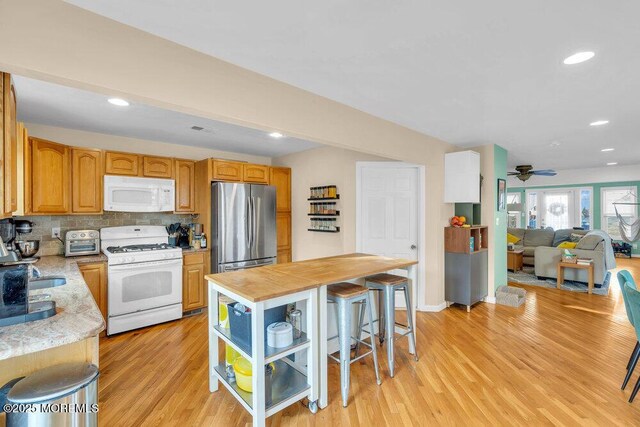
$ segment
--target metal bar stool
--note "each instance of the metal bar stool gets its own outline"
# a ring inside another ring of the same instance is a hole
[[[385,342],[385,333],[388,337],[387,340],[387,355],[390,377],[394,377],[395,371],[394,361],[395,333],[395,327],[398,326],[404,329],[404,333],[399,333],[400,337],[409,336],[410,342],[410,349],[414,349],[414,360],[418,361],[417,350],[415,344],[415,332],[413,321],[413,309],[408,279],[405,277],[384,273],[371,276],[365,278],[365,286],[369,289],[378,291],[379,313],[378,319],[374,321],[379,323],[379,336],[380,346]],[[395,293],[403,290],[407,309],[407,325],[398,324],[395,320]],[[363,316],[361,316],[359,325],[362,326],[363,320]],[[373,330],[373,326],[369,326],[370,332]]]
[[[377,384],[381,384],[378,369],[378,362],[374,335],[372,330],[370,333],[371,344],[361,340],[361,329],[358,330],[357,337],[351,337],[351,324],[352,304],[359,304],[360,308],[360,317],[364,316],[364,311],[367,311],[369,322],[373,323],[373,318],[371,306],[371,297],[367,288],[350,283],[339,283],[337,284],[329,285],[327,290],[328,302],[337,304],[338,312],[338,335],[327,339],[329,341],[338,338],[340,345],[340,355],[339,359],[331,355],[327,356],[339,363],[340,363],[341,373],[341,390],[343,407],[347,406],[350,381],[350,365],[360,359],[370,354],[373,354],[374,366]],[[371,350],[359,356],[356,354],[353,360],[351,358],[351,341],[353,338],[357,344],[362,344],[369,347]]]

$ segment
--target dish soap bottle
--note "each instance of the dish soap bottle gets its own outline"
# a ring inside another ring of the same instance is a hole
[[[206,249],[207,247],[207,239],[205,234],[203,233],[201,236],[201,242],[200,246],[202,249]]]

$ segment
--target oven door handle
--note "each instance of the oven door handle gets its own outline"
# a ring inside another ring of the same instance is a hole
[[[111,265],[107,268],[111,271],[122,271],[153,267],[154,269],[157,267],[163,267],[182,266],[182,258],[179,259],[167,260],[163,260],[147,262],[141,262],[128,264],[116,265]]]

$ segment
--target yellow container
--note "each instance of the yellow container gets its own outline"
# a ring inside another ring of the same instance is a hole
[[[239,388],[247,392],[252,392],[252,366],[250,362],[246,359],[241,356],[234,361],[233,366],[236,378],[236,383]],[[273,362],[269,365],[272,367],[272,371],[271,375],[275,375],[275,365]]]
[[[248,360],[243,357],[239,357],[234,361],[233,366],[236,378],[236,382],[239,388],[243,390],[252,393],[252,365]]]
[[[234,348],[227,344],[225,346],[225,357],[226,365],[232,365],[237,358],[241,357],[240,353],[235,350]]]
[[[219,299],[219,315],[218,313],[219,326],[226,329],[229,328],[228,309],[228,304],[233,302],[232,299],[225,296],[220,296]]]

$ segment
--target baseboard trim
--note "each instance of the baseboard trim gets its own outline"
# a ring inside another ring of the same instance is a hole
[[[496,297],[494,296],[488,296],[484,298],[484,302],[494,304],[496,304]]]
[[[442,303],[435,305],[422,305],[419,309],[420,311],[425,312],[439,312],[443,310],[447,307],[446,302],[442,302]]]
[[[634,258],[640,258],[640,254],[632,254],[631,257]]]

